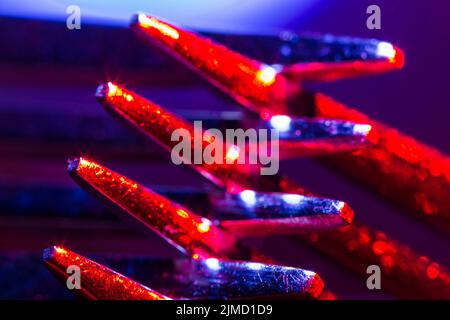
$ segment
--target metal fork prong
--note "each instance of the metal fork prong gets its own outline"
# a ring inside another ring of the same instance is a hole
[[[209,220],[199,216],[180,205],[158,194],[130,179],[99,164],[84,158],[77,158],[69,161],[69,171],[72,177],[84,187],[109,204],[113,205],[143,224],[149,229],[154,231],[184,253],[191,255],[195,254],[207,257],[214,256],[227,258],[237,256],[243,256],[238,254],[240,248],[234,236],[216,226]]]
[[[70,281],[72,291],[84,299],[93,300],[170,300],[170,298],[155,291],[121,274],[114,271],[103,265],[88,259],[74,252],[59,246],[54,246],[44,250],[43,258],[45,266],[58,278],[68,286]]]

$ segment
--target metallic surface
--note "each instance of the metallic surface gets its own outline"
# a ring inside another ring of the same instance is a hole
[[[168,261],[152,262],[152,269],[159,275],[152,277],[152,282],[167,294],[162,294],[124,276],[103,265],[86,258],[63,247],[52,247],[44,250],[44,261],[47,268],[57,277],[64,282],[74,284],[73,272],[67,272],[69,267],[78,267],[80,271],[80,288],[73,288],[72,292],[83,298],[90,300],[170,300],[169,296],[175,299],[232,299],[255,298],[273,298],[310,299],[319,297],[323,288],[323,282],[316,273],[303,269],[251,262],[231,261],[225,261],[214,258],[202,259],[181,259]]]
[[[193,278],[195,284],[193,290],[193,296],[225,299],[234,298],[293,298],[318,298],[323,288],[323,283],[319,276],[313,272],[296,268],[250,262],[222,261],[212,258],[209,259],[193,261],[194,274]]]
[[[331,119],[323,119],[299,118],[282,115],[277,115],[270,118],[267,122],[266,127],[279,130],[279,141],[280,159],[322,155],[327,155],[349,151],[357,150],[365,147],[367,137],[371,130],[371,125],[363,124],[347,121],[343,121]]]
[[[239,235],[244,237],[255,236],[262,236],[280,234],[297,234],[315,230],[336,228],[351,223],[353,219],[353,211],[344,202],[336,200],[305,196],[297,194],[281,193],[265,193],[255,192],[251,190],[245,190],[237,194],[232,194],[226,193],[222,199],[212,198],[213,205],[222,212],[219,216],[221,225],[235,235]],[[225,208],[221,210],[218,208]]]
[[[76,272],[74,268],[69,274],[69,267],[77,266],[79,269],[80,288],[73,288],[73,292],[88,300],[167,300],[169,298],[138,283],[104,266],[86,258],[76,253],[61,247],[54,246],[49,248],[44,251],[43,257],[46,267],[66,284],[70,281],[69,277]]]
[[[209,257],[209,256],[226,257],[243,255],[235,238],[230,234],[213,225],[212,222],[193,213],[187,209],[159,195],[131,180],[103,166],[85,159],[81,158],[70,161],[69,170],[73,177],[79,181],[84,186],[116,205],[130,216],[144,224],[148,228],[153,230],[183,252]]]

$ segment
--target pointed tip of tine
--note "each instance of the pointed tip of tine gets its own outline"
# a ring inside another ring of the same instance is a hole
[[[156,17],[143,12],[136,12],[131,16],[130,23],[130,27],[141,26],[146,23],[149,19],[153,19],[160,20],[156,18]]]
[[[309,280],[307,285],[309,294],[314,298],[318,298],[321,294],[324,288],[324,283],[320,276],[316,273],[314,273],[314,274]]]
[[[378,44],[377,53],[378,55],[387,59],[392,68],[396,69],[400,69],[404,67],[405,60],[405,56],[404,51],[400,48],[388,42],[383,41]]]
[[[396,46],[394,47],[395,53],[394,57],[391,60],[391,62],[396,68],[401,69],[404,67],[405,63],[405,55],[404,51],[400,48]]]
[[[140,17],[145,14],[141,12],[137,12],[135,13],[131,16],[130,23],[129,22],[130,27],[132,27],[138,25],[139,25]]]
[[[341,202],[341,204],[339,212],[339,216],[345,221],[349,224],[351,224],[353,220],[354,216],[354,212],[348,204],[344,202]]]
[[[136,12],[136,13],[132,15],[130,21],[129,25],[131,29],[141,29],[141,28],[145,29],[152,21],[154,22],[156,21],[161,22],[161,19],[155,16],[142,12]]]
[[[74,173],[77,172],[78,169],[82,160],[82,158],[81,157],[78,157],[74,158],[69,158],[68,160],[68,164],[67,169],[70,173]]]
[[[106,99],[110,93],[112,87],[115,86],[112,82],[108,82],[106,83],[102,83],[97,87],[95,95],[98,101],[102,101]]]
[[[42,258],[44,262],[46,262],[52,260],[55,255],[57,246],[50,246],[52,247],[45,248],[43,251],[43,253]]]

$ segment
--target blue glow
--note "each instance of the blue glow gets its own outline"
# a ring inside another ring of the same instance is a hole
[[[257,271],[262,269],[264,266],[264,264],[258,263],[250,262],[245,265],[249,268],[249,269]]]
[[[277,28],[283,28],[287,22],[300,16],[320,0],[305,0],[301,1],[283,0],[274,1],[270,0],[225,0],[221,1],[199,0],[184,1],[174,0],[155,1],[139,0],[132,1],[90,0],[79,0],[75,1],[69,0],[40,0],[37,4],[36,0],[1,0],[0,5],[0,15],[53,20],[64,22],[68,16],[65,9],[70,5],[78,5],[81,10],[81,17],[82,29],[84,24],[103,24],[128,26],[131,16],[138,12],[145,12],[193,28],[211,30],[220,30],[234,32],[270,32]]]

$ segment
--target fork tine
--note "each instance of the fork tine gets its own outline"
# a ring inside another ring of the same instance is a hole
[[[108,110],[140,129],[143,133],[150,137],[161,145],[167,150],[171,150],[178,142],[171,139],[173,131],[180,129],[185,130],[191,137],[195,137],[196,133],[192,124],[188,123],[179,117],[169,112],[160,106],[116,84],[108,83],[100,85],[97,91],[97,98],[102,105]],[[185,163],[191,163],[196,170],[216,185],[227,188],[242,186],[253,188],[271,189],[276,188],[277,182],[272,179],[266,179],[265,176],[255,175],[250,172],[259,169],[257,165],[230,165],[226,164],[226,154],[225,152],[224,164],[208,164],[204,162],[200,164],[195,164],[189,159],[180,159]],[[211,142],[202,138],[198,143],[202,149]],[[196,145],[195,139],[192,139],[191,144],[192,155],[194,154]]]
[[[306,51],[307,59],[299,63],[284,62],[279,66],[270,66],[262,62],[250,58],[206,37],[166,22],[158,18],[141,13],[133,17],[131,27],[146,38],[202,75],[211,83],[235,98],[238,102],[250,109],[259,113],[287,114],[286,103],[293,92],[301,91],[301,81],[330,81],[363,75],[381,73],[402,68],[404,64],[404,55],[401,49],[387,42],[370,39],[363,39],[344,37],[323,36],[309,37],[296,36],[294,40],[281,41],[283,46],[289,46],[291,51]],[[302,45],[298,44],[303,39]]]
[[[310,118],[298,118],[285,115],[274,115],[266,123],[269,128],[277,129],[279,133],[279,141],[270,143],[278,143],[280,159],[284,159],[332,154],[357,150],[366,146],[367,142],[367,137],[371,130],[371,126],[366,124],[362,124],[346,121],[330,119]]]
[[[250,298],[265,299],[283,298],[294,299],[317,299],[322,292],[324,285],[322,280],[316,273],[302,269],[271,264],[267,264],[251,262],[233,261],[224,261],[213,258],[202,260],[193,260],[194,278],[195,279],[194,290],[199,297],[212,296],[213,298],[242,299]],[[210,285],[218,283],[222,285]]]
[[[287,30],[275,35],[271,34],[228,34],[208,33],[204,34],[238,52],[244,53],[251,58],[273,65],[280,65],[282,74],[292,81],[330,81],[353,77],[387,72],[402,68],[404,64],[404,55],[402,50],[388,42],[377,40],[327,34],[309,33],[294,33]]]
[[[265,193],[255,192],[251,190],[245,190],[237,194],[227,194],[223,200],[213,201],[214,206],[224,208],[225,216],[221,222],[221,226],[238,236],[259,236],[289,234],[296,234],[319,230],[336,228],[350,224],[353,219],[353,212],[345,202],[329,199],[305,196],[291,193]]]
[[[317,81],[324,82],[369,75],[384,73],[403,68],[404,64],[404,52],[399,48],[394,46],[390,43],[382,41],[359,39],[343,39],[336,38],[331,44],[330,55],[336,54],[336,61],[317,61],[289,64],[283,65],[281,73],[287,77],[290,81]],[[355,52],[353,58],[345,58],[342,61],[339,53],[346,50],[351,50]],[[359,58],[355,56],[359,54]]]
[[[139,221],[148,228],[156,232],[167,241],[183,252],[191,255],[196,254],[201,257],[208,257],[212,256],[223,257],[242,256],[241,248],[233,236],[217,227],[209,220],[195,214],[187,209],[140,185],[134,181],[92,161],[82,158],[78,158],[70,161],[69,166],[69,173],[84,187],[109,203],[112,203],[130,216]]]
[[[66,284],[72,273],[68,273],[69,268],[77,267],[80,271],[80,288],[74,288],[72,291],[83,298],[90,300],[169,300],[171,299],[129,278],[110,269],[105,266],[88,259],[76,253],[62,247],[54,246],[44,250],[43,258],[45,266],[58,278]]]
[[[322,279],[314,272],[302,269],[271,264],[252,262],[219,260],[215,258],[201,259],[197,257],[182,264],[183,273],[178,275],[175,281],[179,281],[180,287],[171,282],[174,287],[167,288],[176,299],[230,299],[263,298],[315,299],[320,297],[324,286]],[[43,258],[45,266],[60,280],[67,285],[71,281],[75,285],[71,278],[77,267],[80,273],[79,286],[71,289],[79,297],[89,300],[170,300],[172,299],[100,264],[65,248],[58,246],[54,246],[44,250]],[[192,282],[186,286],[186,281]],[[221,284],[218,288],[217,283]]]
[[[208,79],[212,83],[232,96],[241,103],[257,112],[261,112],[265,109],[283,114],[286,110],[284,102],[289,89],[285,77],[272,67],[233,51],[205,37],[165,22],[160,19],[142,14],[138,14],[133,18],[131,27],[150,40]]]

